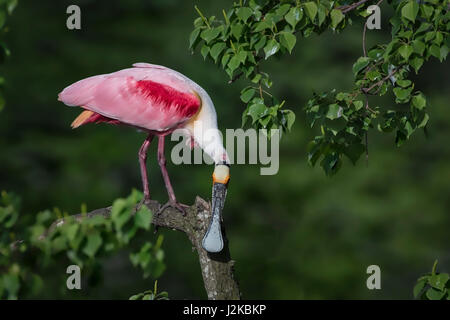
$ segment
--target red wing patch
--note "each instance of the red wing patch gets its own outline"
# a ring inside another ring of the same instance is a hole
[[[97,113],[95,113],[89,118],[88,118],[84,124],[89,123],[99,123],[103,122],[116,125],[121,124],[121,121],[114,119],[109,118]]]
[[[141,80],[136,82],[136,87],[140,93],[146,98],[150,99],[156,103],[160,104],[167,108],[175,107],[180,116],[188,118],[193,116],[199,109],[201,102],[199,98],[194,94],[192,94],[181,92],[169,86],[149,80]]]

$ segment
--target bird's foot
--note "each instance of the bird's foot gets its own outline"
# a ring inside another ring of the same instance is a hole
[[[139,211],[143,205],[149,202],[150,201],[150,197],[144,197],[138,204],[136,207],[136,211]]]
[[[161,207],[160,206],[159,213],[161,213],[162,212],[169,207],[171,207],[175,208],[180,211],[183,215],[183,217],[185,217],[187,213],[185,208],[189,208],[189,206],[178,202],[169,200],[168,202]]]

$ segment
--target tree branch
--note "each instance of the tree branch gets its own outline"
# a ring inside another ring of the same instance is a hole
[[[161,206],[157,201],[151,200],[145,204],[153,213],[152,224],[157,227],[162,227],[180,231],[185,233],[188,237],[198,254],[204,284],[207,294],[209,300],[236,300],[240,299],[240,293],[237,281],[234,278],[234,261],[231,260],[228,243],[222,222],[222,231],[224,239],[224,249],[218,253],[209,253],[203,249],[201,243],[211,217],[210,203],[197,196],[194,204],[186,209],[186,216],[183,216],[176,208],[169,207],[160,213]],[[70,216],[79,221],[97,216],[102,216],[109,219],[111,212],[111,207],[108,207],[95,210],[85,214],[78,214]],[[56,221],[51,225],[44,237],[52,230],[64,224],[64,218]]]
[[[385,77],[379,81],[375,83],[368,88],[362,88],[363,93],[365,94],[369,94],[369,92],[373,89],[378,86],[377,92],[375,94],[378,92],[381,87],[381,85],[391,77],[397,72],[399,68],[395,68],[397,69],[394,69]]]
[[[344,5],[337,8],[337,10],[341,10],[343,14],[345,14],[351,11],[370,0],[361,0],[357,2],[349,5]]]

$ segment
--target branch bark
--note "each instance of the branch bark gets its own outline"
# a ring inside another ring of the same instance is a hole
[[[193,205],[186,209],[186,216],[184,216],[176,209],[169,207],[163,211],[159,212],[161,206],[157,201],[151,200],[145,204],[153,213],[153,217],[152,224],[157,227],[162,227],[180,231],[186,234],[197,252],[198,256],[205,288],[209,300],[240,300],[240,293],[237,281],[234,277],[234,262],[231,258],[228,245],[228,242],[222,222],[222,231],[224,239],[224,249],[218,253],[209,253],[203,249],[201,243],[211,217],[210,203],[197,196]],[[94,210],[86,214],[79,214],[71,216],[78,220],[87,219],[100,215],[109,219],[111,212],[111,207],[107,207]],[[49,231],[63,224],[65,219],[59,219],[52,224]]]

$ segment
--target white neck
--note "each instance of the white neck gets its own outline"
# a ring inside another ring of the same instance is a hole
[[[216,164],[224,163],[229,163],[229,159],[226,151],[223,145],[222,135],[218,129],[216,112],[212,101],[208,94],[203,89],[198,92],[202,101],[202,105],[198,114],[190,121],[185,125],[194,140],[203,151],[211,157]]]

